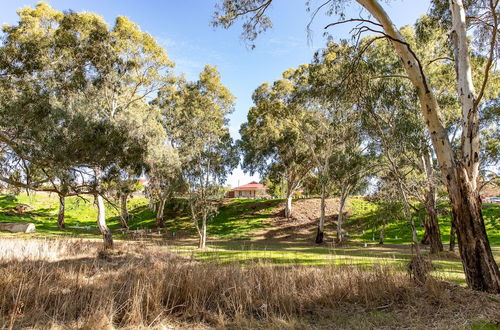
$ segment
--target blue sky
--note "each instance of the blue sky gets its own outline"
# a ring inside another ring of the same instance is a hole
[[[273,29],[258,37],[255,50],[250,50],[240,37],[241,25],[237,24],[228,30],[209,26],[216,0],[86,0],[54,0],[48,2],[57,10],[91,11],[102,15],[110,25],[118,15],[126,16],[140,25],[143,30],[152,34],[167,50],[171,58],[176,64],[176,72],[185,72],[186,78],[195,80],[205,64],[215,65],[221,73],[223,82],[237,98],[235,111],[231,116],[230,127],[231,133],[235,139],[239,137],[238,131],[241,123],[245,121],[248,110],[252,105],[251,94],[262,82],[271,82],[279,78],[286,69],[310,62],[314,51],[324,46],[323,27],[335,19],[319,14],[312,25],[312,42],[308,42],[306,27],[311,15],[305,11],[305,0],[275,0],[273,6],[269,12],[274,25]],[[383,5],[398,27],[404,25],[414,23],[417,18],[428,11],[430,0],[394,0]],[[0,23],[17,23],[16,9],[26,6],[34,6],[37,1],[21,0],[0,0]],[[238,167],[228,179],[228,184],[232,186],[259,179],[258,174],[252,177],[244,174]],[[336,39],[349,37],[349,26],[337,26],[329,30]],[[361,7],[353,3],[347,10],[348,16],[357,18]],[[322,4],[317,0],[311,0],[312,4]]]

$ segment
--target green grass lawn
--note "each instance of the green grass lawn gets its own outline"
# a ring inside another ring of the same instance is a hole
[[[93,203],[93,199],[84,199],[77,197],[70,197],[66,198],[65,209],[65,220],[67,228],[63,231],[57,227],[57,218],[59,205],[57,196],[41,193],[28,195],[24,193],[16,196],[10,195],[4,195],[0,196],[0,222],[31,222],[35,224],[38,233],[29,234],[27,235],[49,237],[58,236],[99,237],[100,235],[96,224],[97,210]],[[148,224],[154,219],[154,214],[147,206],[147,201],[144,197],[130,200],[129,207],[133,216],[131,223],[132,227],[139,227],[145,223]],[[106,213],[108,226],[115,231],[119,229],[119,219],[117,210],[108,203],[106,203]],[[12,208],[20,204],[25,204],[30,206],[30,210],[23,214],[19,214],[12,212]]]

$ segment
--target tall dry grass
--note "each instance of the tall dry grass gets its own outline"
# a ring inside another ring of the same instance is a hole
[[[375,267],[369,271],[353,267],[283,267],[259,264],[242,267],[236,264],[225,266],[195,262],[181,258],[161,248],[130,243],[118,244],[116,253],[98,253],[99,242],[77,241],[27,241],[6,240],[0,243],[0,328],[86,328],[90,329],[154,327],[220,327],[251,328],[255,327],[292,328],[314,327],[319,328],[366,328],[379,327],[418,328],[435,326],[441,328],[468,326],[475,318],[494,322],[500,320],[499,297],[472,292],[452,284],[430,280],[423,286],[416,285],[407,275],[387,267]]]

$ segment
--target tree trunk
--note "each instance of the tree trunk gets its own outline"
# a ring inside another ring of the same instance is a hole
[[[482,217],[481,202],[478,188],[479,172],[479,119],[478,106],[472,78],[469,49],[469,41],[467,36],[466,15],[462,0],[450,0],[450,9],[452,16],[453,29],[451,33],[451,38],[454,49],[455,61],[458,81],[457,90],[462,108],[461,158],[454,175],[446,176],[448,192],[455,216],[455,224],[457,232],[459,249],[467,282],[472,289],[496,293],[500,293],[500,271],[493,256]]]
[[[111,232],[108,227],[106,223],[105,214],[105,208],[104,201],[103,197],[99,194],[95,194],[95,198],[98,210],[97,224],[101,233],[103,237],[104,249],[112,249],[113,247],[113,240]]]
[[[412,235],[413,249],[414,247],[417,257],[421,257],[420,245],[419,247],[418,237],[415,224],[411,210],[410,202],[409,201],[407,195],[400,182],[399,184],[399,188],[402,195],[403,199],[405,214],[409,222],[410,227]]]
[[[437,200],[436,188],[434,182],[434,171],[432,155],[430,148],[427,154],[422,156],[422,164],[427,180],[427,188],[424,203],[427,219],[422,220],[425,230],[424,237],[430,245],[430,250],[431,254],[442,252],[443,248],[437,213]]]
[[[129,215],[127,207],[127,204],[128,194],[123,193],[120,195],[121,213],[120,220],[120,224],[121,228],[125,228],[128,229],[128,225]]]
[[[452,210],[452,215],[450,231],[449,250],[450,251],[454,251],[455,247],[455,237],[456,233],[455,220],[455,216]]]
[[[164,212],[166,201],[164,198],[160,198],[160,200],[158,203],[158,207],[156,215],[156,227],[159,228],[163,228],[165,227],[164,218]]]
[[[284,211],[286,219],[287,218],[291,218],[292,216],[292,203],[293,193],[294,192],[290,191],[287,193],[286,200],[285,211]]]
[[[59,195],[59,209],[57,221],[59,230],[60,229],[65,229],[65,196],[63,195]]]
[[[430,243],[429,240],[429,234],[427,230],[428,229],[425,229],[424,234],[421,241],[421,244],[426,245],[428,245]],[[424,218],[422,222],[424,225],[425,228],[425,220]]]
[[[437,211],[435,206],[431,205],[425,205],[425,207],[427,218],[424,222],[425,232],[427,235],[430,246],[430,253],[435,254],[443,251],[443,246],[442,244],[440,231],[438,223]]]
[[[325,187],[323,185],[321,192],[321,197],[320,214],[320,218],[317,230],[317,233],[315,241],[318,245],[324,242],[324,231],[325,213],[325,209],[326,205],[325,201],[326,197],[325,191]]]
[[[342,242],[342,232],[343,216],[345,203],[347,196],[343,196],[343,193],[341,193],[341,197],[340,199],[338,212],[337,223],[337,242],[340,243]]]
[[[421,63],[394,25],[385,11],[376,0],[356,0],[364,7],[382,24],[385,33],[391,41],[397,53],[401,58],[409,77],[416,89],[420,101],[421,111],[431,136],[432,141],[439,163],[441,171],[446,179],[446,184],[451,203],[456,216],[455,224],[457,232],[459,248],[467,283],[472,289],[496,293],[500,292],[500,271],[493,257],[487,236],[481,211],[481,204],[477,186],[479,158],[478,111],[473,88],[468,51],[468,45],[465,22],[465,11],[461,0],[450,0],[450,7],[452,14],[453,27],[452,38],[455,48],[455,58],[458,80],[458,89],[462,107],[462,142],[460,159],[455,159],[455,155],[446,130],[439,117],[439,106],[424,74]]]
[[[415,249],[417,257],[418,256],[422,255],[421,254],[420,248],[418,240],[418,237],[415,225],[411,212],[410,212],[409,218],[410,216],[410,229],[411,227],[413,245]]]
[[[205,249],[206,245],[206,236],[207,222],[206,215],[203,215],[202,220],[202,227],[199,233],[200,235],[199,248],[201,249]]]
[[[387,221],[385,216],[384,215],[383,220],[382,228],[380,232],[379,244],[382,245],[384,244],[385,234],[385,230]]]
[[[461,183],[458,191],[450,190],[455,187],[452,185],[448,189],[452,197],[451,202],[455,217],[455,224],[458,241],[458,245],[467,282],[472,289],[496,293],[500,293],[500,272],[493,256],[487,235],[481,211],[481,200],[478,192],[471,190],[471,185],[465,181],[464,176],[457,176]],[[466,176],[464,168],[462,172]]]

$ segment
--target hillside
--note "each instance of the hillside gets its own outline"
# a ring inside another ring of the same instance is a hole
[[[210,221],[208,226],[209,240],[231,240],[261,242],[267,244],[286,242],[302,242],[307,243],[313,241],[319,217],[320,199],[298,199],[293,201],[293,218],[289,219],[283,217],[284,200],[266,200],[232,199],[223,202],[216,217]],[[56,196],[43,193],[30,195],[22,194],[17,196],[7,195],[0,196],[0,222],[34,222],[39,233],[46,235],[64,235],[88,237],[100,237],[95,222],[97,209],[91,201],[75,197],[66,198],[66,216],[67,230],[58,229],[56,223],[58,203]],[[181,199],[175,200],[166,206],[166,228],[159,232],[154,228],[155,216],[148,206],[148,201],[142,197],[137,197],[130,200],[128,204],[131,216],[128,233],[120,229],[117,209],[107,203],[107,222],[116,236],[129,239],[144,236],[152,236],[173,239],[196,239],[196,230],[186,211],[185,202]],[[362,198],[350,198],[347,205],[347,220],[344,226],[347,239],[353,242],[378,242],[380,221],[376,204]],[[483,212],[491,244],[500,245],[500,205],[488,205]],[[409,227],[405,221],[388,223],[386,230],[386,243],[401,244],[412,242]],[[328,199],[326,205],[326,237],[330,242],[335,235],[338,200]],[[440,215],[441,232],[445,243],[449,238],[449,214],[443,211]],[[26,205],[27,210],[22,213],[16,213],[14,209],[17,205]],[[419,234],[423,235],[423,229],[415,217]]]

